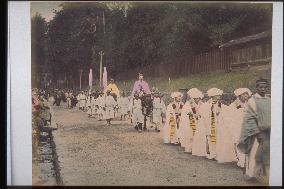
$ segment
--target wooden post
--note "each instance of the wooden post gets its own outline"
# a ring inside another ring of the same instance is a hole
[[[80,74],[80,91],[82,87],[82,74],[83,70],[81,69],[79,70]]]
[[[100,56],[100,89],[103,90],[103,84],[102,75],[103,73],[102,74],[103,70],[102,72],[103,67],[102,63],[103,55],[104,54],[102,50],[101,49]],[[104,10],[103,12],[103,16],[102,14],[103,20],[103,50],[105,47],[105,19]]]
[[[169,87],[169,91],[172,92],[171,85],[171,81],[170,76],[168,80],[169,82],[168,83]]]

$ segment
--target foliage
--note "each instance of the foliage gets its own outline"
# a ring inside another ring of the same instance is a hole
[[[37,73],[43,72],[47,67],[44,67],[48,61],[48,56],[46,47],[47,47],[46,39],[47,35],[47,24],[44,18],[38,13],[37,12],[33,18],[32,16],[31,25],[31,37],[32,35],[31,43],[32,55],[31,55],[32,75],[33,86],[37,84],[38,77]]]
[[[98,80],[100,56],[99,55],[100,50],[104,52],[103,65],[107,67],[110,77],[115,77],[117,73],[132,69],[138,66],[168,62],[175,63],[176,57],[186,57],[207,51],[211,48],[217,48],[219,45],[232,39],[272,29],[272,4],[250,3],[201,3],[179,2],[174,3],[170,2],[153,2],[149,3],[141,2],[86,2],[74,3],[70,2],[61,4],[62,10],[55,12],[55,18],[48,23],[48,30],[46,37],[49,43],[50,66],[53,70],[56,79],[68,75],[71,81],[78,77],[78,70],[83,69],[86,74],[89,68],[93,68],[94,75]],[[86,81],[88,76],[84,74]]]

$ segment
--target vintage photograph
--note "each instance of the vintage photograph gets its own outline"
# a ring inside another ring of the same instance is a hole
[[[33,185],[86,186],[269,186],[270,150],[271,108],[272,24],[273,3],[239,2],[131,2],[61,2],[54,2],[30,2],[31,12],[31,33],[32,135],[32,173]]]

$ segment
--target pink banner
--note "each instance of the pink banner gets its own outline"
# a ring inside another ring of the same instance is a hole
[[[92,69],[90,69],[89,76],[89,86],[92,87],[92,77],[93,79],[92,73]]]
[[[105,90],[107,86],[107,72],[106,67],[104,67],[103,76],[103,89]]]

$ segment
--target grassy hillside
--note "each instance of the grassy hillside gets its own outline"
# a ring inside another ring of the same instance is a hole
[[[261,76],[270,80],[271,76],[270,69],[264,68],[266,69],[254,69],[243,71],[234,72],[226,73],[218,73],[202,74],[190,75],[186,77],[171,78],[169,82],[169,78],[144,78],[149,83],[150,87],[157,87],[160,91],[167,92],[174,91],[178,90],[182,88],[187,88],[189,89],[195,87],[199,88],[201,91],[206,92],[209,88],[216,87],[221,89],[228,93],[233,92],[237,88],[241,87],[245,87],[249,88],[254,92],[255,85],[255,81]],[[116,81],[117,85],[120,90],[128,91],[132,90],[133,85],[136,80],[130,80],[126,81]]]

